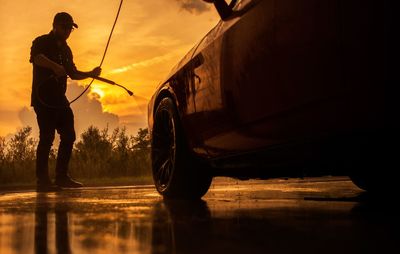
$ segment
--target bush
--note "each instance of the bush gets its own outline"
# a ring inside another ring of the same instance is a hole
[[[142,178],[151,176],[150,163],[149,135],[147,129],[139,129],[137,136],[127,136],[125,128],[115,128],[110,136],[108,128],[101,130],[91,125],[88,129],[81,134],[80,139],[74,146],[70,163],[70,172],[72,176],[82,179],[109,178],[132,177]],[[8,143],[4,138],[0,136],[0,184],[9,183],[33,183],[35,180],[35,165],[37,140],[30,137],[31,133],[31,127],[24,127],[15,134]],[[54,168],[57,150],[52,148],[50,155],[49,162],[49,169]]]
[[[34,180],[35,170],[35,163],[36,149],[37,141],[30,137],[32,129],[31,127],[25,127],[17,131],[17,132],[7,144],[5,139],[1,137],[0,153],[1,161],[0,178],[1,183],[24,182],[31,182]]]
[[[75,176],[82,178],[99,177],[97,178],[109,177],[137,176],[137,177],[150,175],[150,158],[149,147],[144,147],[140,144],[148,142],[149,136],[141,133],[148,133],[147,129],[140,129],[137,136],[127,136],[125,128],[116,128],[110,136],[107,128],[100,131],[97,127],[91,126],[88,130],[82,133],[80,141],[76,144],[70,165],[71,173]]]

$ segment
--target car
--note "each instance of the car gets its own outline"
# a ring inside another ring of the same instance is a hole
[[[208,190],[214,176],[235,177],[239,179],[339,175],[348,175],[358,187],[368,191],[389,190],[392,171],[398,151],[398,125],[393,116],[398,115],[398,103],[390,89],[394,87],[395,72],[391,70],[390,43],[394,33],[390,1],[332,0],[327,1],[309,0],[251,0],[233,1],[228,5],[225,1],[209,0],[214,3],[221,18],[220,22],[199,42],[187,53],[155,91],[148,105],[148,122],[151,141],[152,173],[157,191],[166,198],[201,198]]]

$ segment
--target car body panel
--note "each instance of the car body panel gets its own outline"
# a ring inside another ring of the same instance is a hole
[[[212,159],[246,153],[285,144],[320,142],[351,133],[381,131],[384,127],[384,93],[383,89],[384,55],[380,48],[384,47],[383,22],[379,19],[384,13],[383,6],[379,1],[343,0],[320,1],[316,0],[244,0],[238,3],[231,18],[219,22],[179,63],[164,82],[158,87],[149,104],[149,128],[151,132],[154,111],[160,98],[170,95],[175,101],[189,149],[200,158]]]

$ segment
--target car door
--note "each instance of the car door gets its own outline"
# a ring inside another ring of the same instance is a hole
[[[223,120],[224,112],[220,87],[220,59],[221,39],[219,38],[221,25],[221,21],[201,40],[189,54],[190,59],[180,72],[185,78],[186,104],[185,108],[186,110],[183,121],[185,125],[187,140],[190,147],[197,155],[208,157],[209,155],[204,142],[209,135],[213,135],[216,130],[227,123]]]
[[[236,50],[249,49],[249,32],[258,36],[259,30],[253,28],[258,25],[256,19],[262,17],[263,23],[262,29],[268,29],[271,34],[273,29],[273,9],[267,7],[272,6],[273,1],[254,1],[244,0],[237,4],[231,17],[224,21],[220,22],[212,32],[212,36],[208,36],[199,46],[193,58],[201,56],[202,64],[193,69],[192,88],[191,95],[195,104],[196,119],[192,122],[196,122],[196,130],[202,143],[197,146],[203,148],[209,157],[215,157],[238,153],[263,146],[265,141],[242,132],[243,118],[254,113],[240,110],[241,102],[236,80],[247,73],[247,67],[242,59],[244,56],[237,55]],[[268,44],[267,47],[251,48],[255,52],[268,50]],[[246,101],[250,98],[252,94],[245,94]],[[243,28],[237,29],[236,25],[244,24]],[[254,13],[258,15],[255,19],[251,17]],[[260,4],[263,8],[257,11]],[[250,20],[250,22],[244,22],[241,20]],[[257,101],[252,101],[257,105]]]
[[[341,122],[337,121],[337,114],[345,111],[345,104],[341,102],[340,95],[347,89],[342,81],[341,56],[339,52],[340,43],[338,19],[340,8],[337,0],[329,1],[310,0],[306,1],[288,0],[243,0],[238,3],[231,17],[217,26],[212,37],[207,38],[200,45],[194,56],[202,55],[202,64],[193,69],[192,90],[191,95],[196,105],[196,119],[201,145],[210,156],[219,156],[234,153],[239,153],[285,143],[317,137],[330,131]]]
[[[240,132],[240,122],[235,109],[237,101],[235,103],[233,83],[231,78],[232,68],[238,67],[230,65],[237,62],[229,58],[226,54],[231,54],[225,47],[231,47],[227,41],[226,33],[229,33],[242,18],[246,16],[248,4],[253,3],[257,4],[259,1],[250,1],[246,0],[238,3],[234,11],[234,15],[227,20],[220,22],[201,42],[193,55],[191,62],[186,70],[188,79],[187,83],[190,88],[188,101],[193,107],[194,112],[189,113],[186,122],[190,123],[191,137],[197,137],[191,139],[193,150],[200,154],[204,154],[210,157],[217,157],[247,150],[256,143],[261,146],[261,142]],[[227,60],[232,61],[227,64]],[[245,32],[243,36],[247,36]]]
[[[335,112],[332,102],[337,94],[343,87],[341,81],[340,56],[338,52],[338,27],[337,18],[339,6],[336,1],[326,1],[310,0],[306,1],[290,0],[258,0],[254,1],[242,1],[242,9],[247,4],[253,5],[241,16],[241,19],[224,34],[222,49],[222,66],[221,79],[227,95],[231,95],[232,101],[230,108],[234,115],[238,133],[242,136],[244,141],[238,149],[256,149],[277,144],[282,144],[312,137],[324,133],[335,122],[332,117]]]

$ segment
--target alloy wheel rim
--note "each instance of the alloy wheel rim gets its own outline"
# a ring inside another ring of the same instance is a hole
[[[171,180],[175,166],[176,148],[176,133],[175,124],[173,118],[167,110],[163,109],[157,113],[157,120],[155,123],[153,134],[152,152],[153,164],[153,171],[155,183],[158,191],[163,192],[167,189]]]

